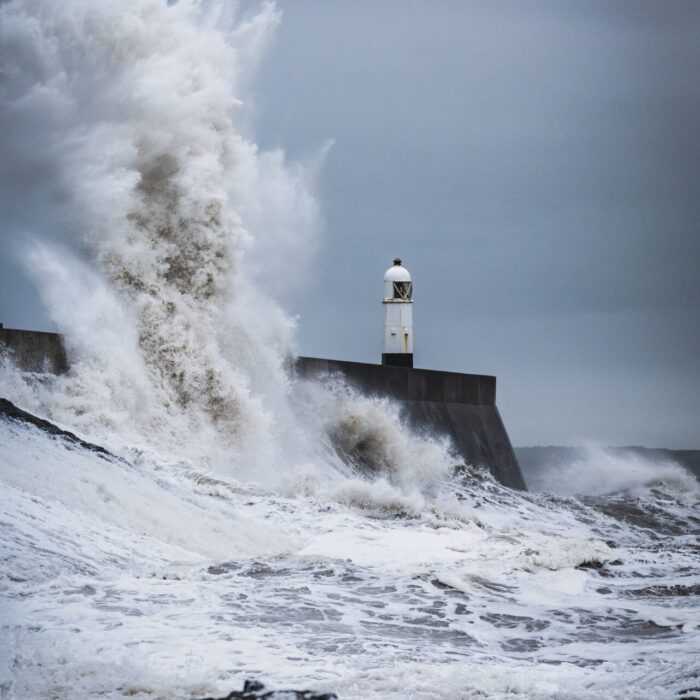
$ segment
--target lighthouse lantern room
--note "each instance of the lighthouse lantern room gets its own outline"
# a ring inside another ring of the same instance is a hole
[[[384,335],[382,357],[382,364],[406,367],[413,367],[412,279],[409,272],[402,264],[401,259],[396,258],[392,267],[387,270],[384,276],[384,297],[382,301],[384,309]]]

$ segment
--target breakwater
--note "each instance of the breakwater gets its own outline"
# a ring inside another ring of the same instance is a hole
[[[449,437],[459,453],[467,463],[487,467],[497,480],[509,487],[524,490],[526,486],[518,462],[496,404],[496,380],[494,376],[469,374],[303,357],[296,360],[296,370],[299,376],[316,379],[338,376],[367,395],[386,396],[398,402],[404,417],[415,430]],[[8,356],[15,365],[24,371],[60,374],[67,371],[69,364],[61,334],[47,332],[7,329],[0,327],[0,354]]]
[[[496,405],[496,376],[479,375],[304,357],[298,357],[296,365],[299,376],[317,379],[339,376],[365,394],[388,397],[398,402],[405,419],[417,431],[448,436],[467,464],[486,466],[498,481],[512,488],[526,490],[526,485],[504,424]]]
[[[0,323],[0,356],[6,356],[20,369],[27,372],[41,372],[59,374],[66,372],[68,368],[68,363],[62,336],[55,333],[4,328]]]

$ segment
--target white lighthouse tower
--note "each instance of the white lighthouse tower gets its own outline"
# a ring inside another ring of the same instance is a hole
[[[382,357],[382,364],[407,367],[413,367],[412,283],[410,274],[407,269],[403,267],[401,259],[396,258],[392,267],[387,270],[384,276],[384,297],[382,301],[384,309],[384,335]]]

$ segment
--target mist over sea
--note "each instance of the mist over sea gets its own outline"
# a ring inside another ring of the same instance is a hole
[[[9,1],[0,5],[3,78],[0,95],[10,159],[42,173],[37,191],[26,194],[18,249],[67,345],[72,368],[62,377],[23,373],[5,356],[0,366],[0,396],[109,451],[105,454],[0,413],[0,698],[196,698],[240,688],[245,678],[258,677],[270,686],[335,691],[340,698],[689,698],[700,693],[700,486],[692,473],[672,459],[590,448],[581,458],[533,466],[531,493],[514,492],[496,483],[479,465],[463,465],[445,439],[411,433],[392,401],[365,398],[342,384],[316,384],[294,378],[295,327],[272,293],[298,281],[286,275],[292,258],[302,279],[320,226],[313,186],[317,160],[293,164],[280,151],[264,152],[251,140],[249,97],[256,66],[280,17],[272,4],[240,18],[228,3],[146,0]],[[337,453],[337,444],[360,446],[376,468],[371,474]],[[41,227],[31,214],[37,201],[53,213],[51,228]]]

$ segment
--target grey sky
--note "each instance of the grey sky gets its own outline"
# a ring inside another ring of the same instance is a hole
[[[299,317],[300,350],[305,354],[374,362],[380,357],[382,273],[397,254],[414,276],[416,365],[498,375],[498,405],[515,444],[598,442],[700,448],[700,198],[700,4],[693,2],[343,2],[278,0],[284,19],[257,81],[255,135],[263,147],[283,146],[294,157],[303,157],[331,138],[335,141],[321,174],[319,196],[326,224],[309,283],[282,303]],[[34,295],[5,256],[0,267],[0,321],[19,327],[49,325]]]

